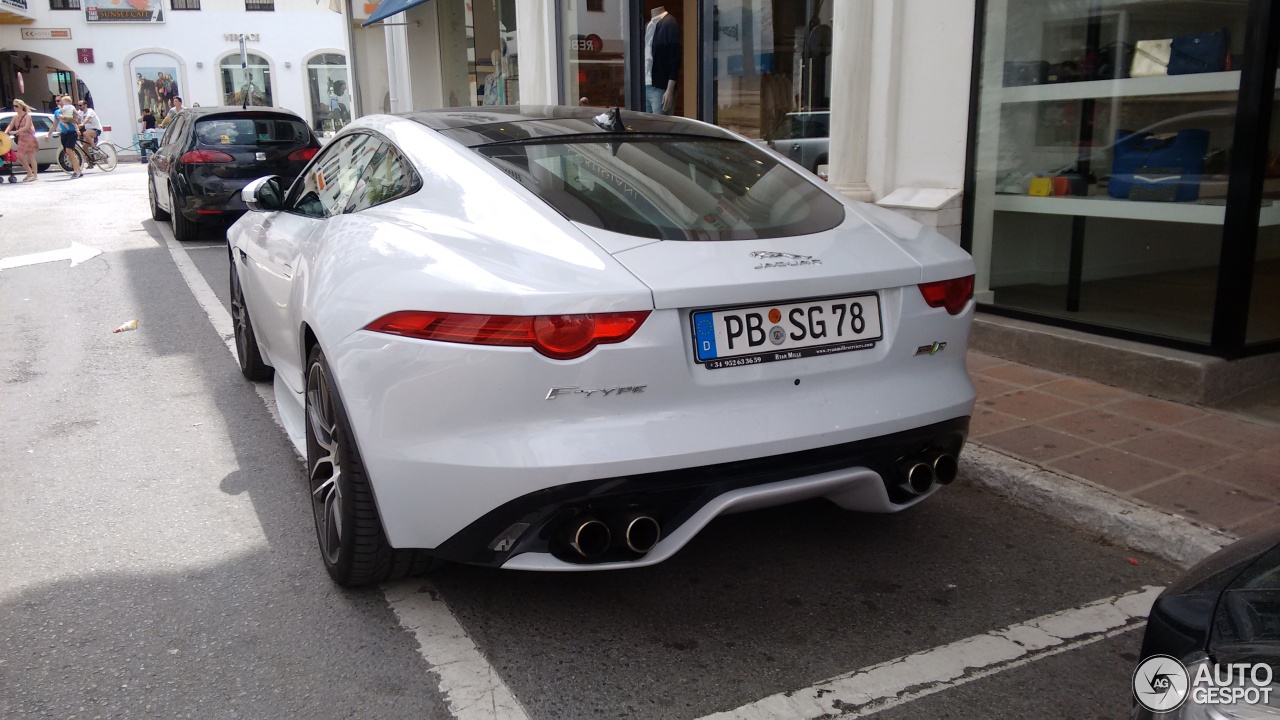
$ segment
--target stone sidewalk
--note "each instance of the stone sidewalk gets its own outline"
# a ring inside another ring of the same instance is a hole
[[[1280,525],[1280,427],[1234,414],[1164,401],[970,351],[967,363],[979,397],[972,419],[970,440],[980,445],[1148,506],[1170,512],[1237,536]]]

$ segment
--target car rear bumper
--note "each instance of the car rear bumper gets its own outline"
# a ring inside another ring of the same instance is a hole
[[[179,185],[180,193],[176,200],[179,212],[187,219],[197,222],[211,224],[219,224],[232,222],[249,210],[241,198],[240,192],[252,179],[226,179],[213,176],[201,176],[199,177],[184,177]]]
[[[557,498],[540,523],[594,488],[619,486],[622,478],[642,478],[628,488],[673,485],[688,493],[700,486],[689,478],[734,467],[754,476],[755,471],[733,464],[805,453],[834,453],[831,463],[779,468],[755,480],[709,481],[683,505],[687,514],[711,502],[712,497],[749,487],[865,468],[878,478],[912,447],[960,452],[976,394],[964,366],[968,318],[942,315],[936,324],[920,323],[909,332],[891,325],[885,340],[872,350],[715,371],[692,365],[689,348],[672,346],[672,337],[684,338],[681,311],[657,311],[625,344],[601,346],[577,361],[552,361],[524,348],[483,347],[422,341],[360,330],[326,350],[356,439],[369,472],[388,540],[398,548],[431,548],[452,559],[500,566],[515,557],[484,554],[493,537],[482,538],[516,510],[525,512],[522,497]],[[814,496],[845,496],[847,506],[886,512],[910,505],[915,498],[898,493],[895,485],[880,477],[878,497],[864,502],[847,499],[858,492],[845,480]],[[551,388],[644,388],[637,392],[547,397]],[[945,352],[921,356],[916,349],[934,339],[949,343]]]

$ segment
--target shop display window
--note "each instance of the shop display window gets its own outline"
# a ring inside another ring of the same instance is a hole
[[[336,53],[320,53],[309,58],[306,63],[312,128],[317,135],[328,138],[352,120],[352,105],[349,74],[345,55]]]
[[[975,134],[971,247],[979,268],[979,301],[985,305],[1203,345],[1211,340],[1238,109],[1249,0],[989,0],[986,4]],[[1261,209],[1262,226],[1280,225],[1280,204],[1268,198]]]

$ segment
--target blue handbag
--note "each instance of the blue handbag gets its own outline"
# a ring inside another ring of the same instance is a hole
[[[1230,35],[1228,29],[1224,28],[1214,32],[1177,36],[1172,39],[1170,58],[1168,69],[1168,75],[1177,75],[1213,72],[1221,72],[1228,69],[1228,56],[1230,45]]]
[[[1108,195],[1122,199],[1192,202],[1197,200],[1210,134],[1208,130],[1184,129],[1172,137],[1159,137],[1149,133],[1135,133],[1125,130],[1117,130],[1111,176],[1108,186]]]

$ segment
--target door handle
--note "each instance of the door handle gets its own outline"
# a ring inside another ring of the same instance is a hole
[[[800,144],[798,143],[793,143],[791,146],[791,151],[794,152],[800,150]]]
[[[239,255],[240,261],[243,263],[247,263],[247,253],[241,248],[237,248]]]

